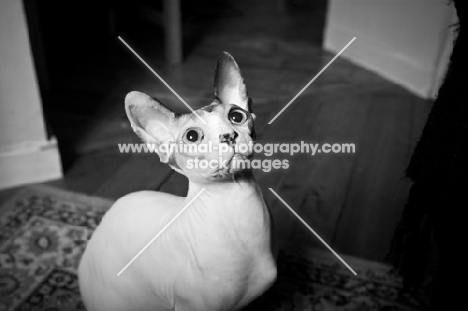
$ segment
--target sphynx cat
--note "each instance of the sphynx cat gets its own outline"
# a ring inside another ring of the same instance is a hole
[[[151,97],[139,92],[131,92],[125,98],[125,108],[133,130],[144,142],[158,146],[190,145],[200,146],[211,142],[213,149],[202,153],[194,149],[185,150],[166,148],[158,148],[159,159],[189,179],[189,188],[186,198],[155,191],[143,191],[130,194],[118,199],[106,214],[89,241],[79,266],[79,286],[86,308],[90,311],[104,310],[115,311],[171,310],[182,311],[204,311],[239,310],[267,290],[275,281],[277,272],[275,259],[272,253],[271,218],[266,204],[250,169],[243,169],[232,165],[238,160],[252,159],[252,151],[234,147],[239,144],[249,144],[255,140],[254,123],[255,116],[251,110],[251,102],[239,68],[233,57],[224,51],[219,57],[215,73],[214,100],[210,105],[196,111],[203,122],[194,114],[176,114]],[[118,277],[119,271],[188,203],[204,188],[205,189],[169,227]],[[219,164],[203,168],[194,166],[193,159],[212,161]]]

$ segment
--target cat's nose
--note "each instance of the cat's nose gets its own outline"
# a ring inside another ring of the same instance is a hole
[[[238,133],[234,131],[232,133],[228,133],[219,135],[219,139],[220,143],[226,143],[231,146],[231,145],[235,144],[235,140],[238,136]]]

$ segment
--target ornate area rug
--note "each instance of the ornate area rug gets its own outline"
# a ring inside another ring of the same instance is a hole
[[[87,241],[93,231],[112,202],[98,198],[94,198],[63,191],[52,188],[36,186],[25,190],[0,209],[1,213],[0,218],[0,310],[85,310],[80,298],[79,293],[76,271]]]
[[[25,190],[0,209],[1,213],[0,218],[0,310],[85,310],[79,294],[76,270],[87,240],[112,202],[103,199],[84,196],[47,187],[37,186]],[[246,309],[251,310],[317,311],[336,310],[403,310],[425,310],[428,304],[425,293],[420,289],[404,290],[399,277],[392,274],[390,267],[380,264],[349,257],[344,258],[359,274],[355,277],[330,254],[324,251],[310,250],[288,250],[281,251],[278,258],[278,281],[264,296]]]
[[[346,262],[357,272],[356,277],[332,254],[328,250],[306,249],[300,249],[294,250],[289,247],[288,251],[281,250],[278,257],[278,278],[276,283],[264,296],[252,310],[299,311],[375,311],[379,310],[392,311],[402,311],[429,310],[429,295],[425,288],[404,289],[401,277],[393,273],[392,266],[348,256],[341,255]]]

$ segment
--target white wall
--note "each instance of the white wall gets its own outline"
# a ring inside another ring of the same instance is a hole
[[[324,46],[328,50],[335,52],[339,51],[354,35],[358,38],[342,56],[366,68],[376,72],[393,82],[400,84],[421,97],[432,97],[436,90],[445,72],[446,65],[451,51],[452,37],[452,30],[451,26],[455,21],[455,11],[452,5],[448,5],[448,0],[329,0]]]
[[[29,41],[25,14],[22,1],[16,0],[0,0],[0,7],[0,188],[12,186],[23,183],[41,181],[62,176],[56,140],[48,140],[45,129],[41,101]]]

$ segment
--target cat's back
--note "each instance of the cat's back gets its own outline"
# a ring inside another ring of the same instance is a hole
[[[119,236],[122,240],[120,242],[128,245],[141,244],[142,239],[145,240],[152,232],[161,228],[167,223],[167,219],[172,215],[174,210],[183,202],[183,198],[162,192],[150,191],[142,191],[129,194],[117,200],[114,204],[104,216],[96,231],[95,231],[91,240],[98,239],[110,239],[115,244]]]
[[[107,222],[120,222],[114,224],[117,225],[126,226],[133,223],[133,221],[141,221],[146,222],[144,220],[150,221],[149,216],[154,222],[154,217],[160,217],[168,213],[183,202],[184,198],[163,192],[151,191],[140,191],[138,192],[130,193],[118,199],[103,218],[101,225],[106,225]]]
[[[126,271],[120,276],[116,276],[132,258],[144,247],[147,242],[167,224],[178,205],[184,198],[160,192],[150,191],[140,191],[125,196],[117,200],[105,215],[89,241],[80,263],[79,272],[80,289],[87,306],[100,302],[95,310],[103,309],[125,310],[125,304],[130,302],[125,300],[119,288],[123,286],[128,289],[124,296],[137,298],[138,302],[132,302],[133,307],[148,298],[141,289],[146,287],[141,277],[135,276],[135,267],[129,267],[130,271]],[[152,300],[164,302],[168,300],[160,297]],[[125,285],[120,282],[131,282],[131,286]]]

